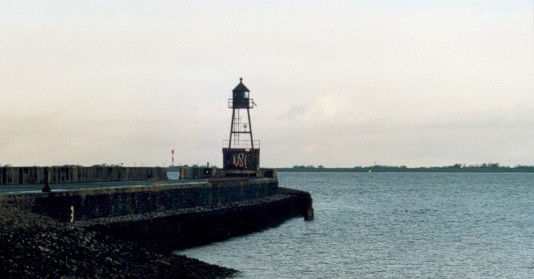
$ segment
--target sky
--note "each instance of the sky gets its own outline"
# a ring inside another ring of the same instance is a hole
[[[242,78],[257,106],[251,112],[254,139],[261,140],[261,167],[280,167],[306,165],[344,167],[379,165],[432,166],[491,163],[512,166],[534,164],[534,0],[468,0],[436,1],[425,0],[285,1],[65,1],[0,1],[0,166],[121,164],[128,166],[168,166],[171,162],[171,150],[175,149],[175,165],[192,164],[222,166],[222,142],[229,137],[231,114],[228,103],[232,90]]]

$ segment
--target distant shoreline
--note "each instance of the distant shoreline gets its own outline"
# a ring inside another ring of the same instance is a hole
[[[507,167],[490,164],[491,165],[471,166],[465,166],[457,165],[441,167],[421,167],[411,168],[403,166],[374,166],[364,167],[342,168],[333,168],[309,166],[297,166],[289,168],[274,168],[278,172],[362,172],[366,173],[370,171],[373,172],[433,172],[478,173],[534,173],[534,166],[527,166]]]

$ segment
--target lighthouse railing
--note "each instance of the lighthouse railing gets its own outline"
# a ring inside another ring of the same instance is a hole
[[[249,140],[232,140],[231,145],[231,148],[240,149],[248,149],[252,148],[252,142]],[[229,143],[230,143],[229,140],[223,140],[222,145],[223,148],[227,148],[230,146]],[[254,149],[260,149],[260,140],[254,140]]]
[[[255,106],[257,105],[254,103],[254,99],[248,99],[248,108],[251,109]],[[231,97],[229,100],[228,98],[228,108],[234,108],[234,105],[233,100]],[[236,108],[247,108],[245,104],[244,107],[238,106],[235,107]]]

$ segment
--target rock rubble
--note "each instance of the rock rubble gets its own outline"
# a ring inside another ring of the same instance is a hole
[[[237,272],[235,270],[209,264],[193,259],[182,256],[160,254],[145,248],[136,243],[126,241],[56,221],[47,217],[21,211],[15,208],[0,205],[0,277],[5,278],[225,278]]]

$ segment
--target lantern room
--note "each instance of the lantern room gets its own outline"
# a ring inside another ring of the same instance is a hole
[[[240,82],[233,90],[233,95],[232,104],[232,108],[240,109],[241,108],[246,109],[250,108],[251,102],[250,104],[249,94],[249,90],[242,82],[242,78],[240,78]]]

